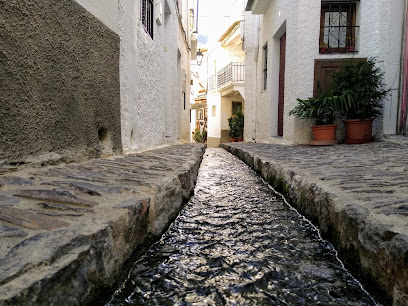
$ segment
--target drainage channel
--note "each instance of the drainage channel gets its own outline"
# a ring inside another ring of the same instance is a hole
[[[242,162],[222,149],[207,149],[200,170],[194,196],[185,207],[176,220],[158,242],[151,247],[133,266],[126,281],[117,290],[106,305],[277,305],[376,305],[375,301],[350,274],[338,259],[332,245],[321,238],[317,229],[293,209],[260,178]]]

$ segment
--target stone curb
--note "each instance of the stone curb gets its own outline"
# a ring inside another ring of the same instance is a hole
[[[327,185],[321,184],[321,180],[300,167],[294,168],[274,159],[259,155],[236,144],[223,144],[222,147],[243,161],[260,175],[278,191],[282,193],[291,204],[314,223],[320,230],[324,238],[328,239],[337,249],[339,256],[356,277],[363,282],[372,295],[381,302],[387,305],[408,305],[408,238],[407,233],[399,233],[392,230],[386,225],[372,220],[369,216],[370,211],[349,197],[345,198],[335,192]]]
[[[0,177],[0,216],[2,216],[0,242],[4,246],[10,244],[10,249],[5,253],[3,248],[0,259],[0,305],[74,305],[90,303],[103,289],[111,287],[119,277],[122,267],[135,251],[164,232],[193,192],[199,168],[205,149],[205,145],[189,144],[164,148],[127,156],[94,160],[84,163],[39,169],[30,169]],[[45,197],[49,204],[42,209],[38,208]],[[77,210],[73,213],[57,210],[63,207]],[[73,179],[72,173],[83,173],[83,177]],[[30,183],[28,172],[35,183]],[[15,231],[7,231],[10,227]],[[11,197],[14,193],[18,197]],[[120,182],[121,186],[115,187]]]

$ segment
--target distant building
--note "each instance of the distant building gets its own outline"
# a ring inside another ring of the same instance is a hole
[[[0,59],[0,94],[1,98],[0,119],[0,162],[57,159],[76,159],[94,157],[124,152],[129,153],[187,141],[189,137],[190,93],[189,79],[190,71],[190,12],[187,0],[35,0],[5,1],[0,12],[2,49]]]
[[[297,98],[305,99],[325,90],[330,80],[330,75],[350,59],[376,57],[379,66],[384,73],[386,86],[392,89],[388,100],[384,101],[384,115],[374,122],[374,135],[381,138],[383,134],[395,134],[397,126],[402,27],[404,19],[405,1],[381,0],[300,0],[296,1],[278,0],[248,0],[246,6],[244,44],[246,58],[245,111],[245,138],[261,142],[299,144],[307,144],[311,138],[310,123],[288,115],[290,110],[297,104]],[[327,46],[326,50],[318,47]]]
[[[208,91],[207,95],[208,113],[208,134],[207,142],[209,147],[215,147],[224,142],[230,142],[228,118],[232,116],[232,111],[239,107],[245,112],[245,54],[242,48],[241,25],[241,20],[237,20],[225,31],[219,39],[219,45],[214,49],[209,51],[207,60],[208,66]]]

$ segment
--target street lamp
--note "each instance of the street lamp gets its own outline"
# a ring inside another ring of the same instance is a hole
[[[196,56],[197,65],[199,65],[200,66],[202,62],[203,58],[203,52],[202,54],[201,49],[199,49]]]

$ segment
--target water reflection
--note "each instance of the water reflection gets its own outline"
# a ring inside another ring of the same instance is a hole
[[[259,178],[248,168],[238,160],[221,149],[207,149],[196,187],[196,193],[167,232],[133,267],[126,282],[117,291],[108,305],[277,305],[375,305],[371,298],[351,276],[343,268],[330,244],[320,238],[318,232],[302,217],[289,207]]]

